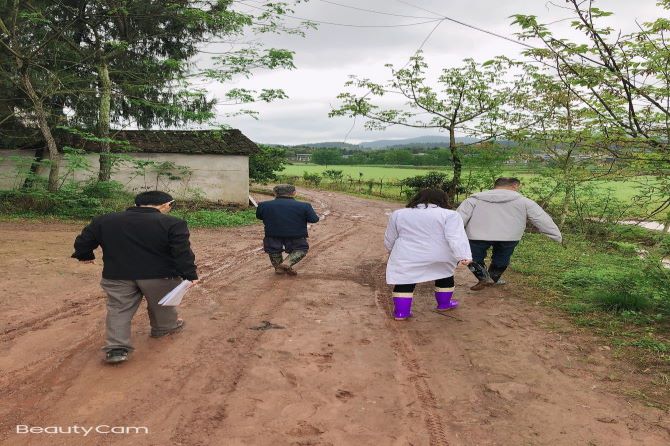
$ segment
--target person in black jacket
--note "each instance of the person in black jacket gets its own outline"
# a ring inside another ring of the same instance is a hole
[[[301,202],[295,200],[296,191],[294,185],[276,185],[273,190],[276,198],[259,204],[256,213],[256,217],[262,220],[265,226],[264,249],[268,254],[277,274],[298,275],[293,266],[305,257],[309,249],[307,223],[315,223],[319,221],[319,217],[309,203]],[[284,260],[283,252],[289,253]]]
[[[99,246],[103,249],[103,268],[101,285],[107,294],[106,343],[104,349],[107,363],[117,363],[127,360],[128,354],[133,348],[130,343],[131,321],[144,296],[147,301],[152,337],[159,337],[179,331],[183,328],[183,320],[178,319],[175,306],[158,306],[158,301],[185,279],[197,284],[198,278],[196,271],[195,257],[190,247],[188,226],[184,220],[167,215],[175,202],[168,193],[157,191],[139,193],[135,198],[135,206],[121,212],[107,214],[94,218],[75,240],[73,257],[84,263],[94,263],[95,256],[93,251]]]

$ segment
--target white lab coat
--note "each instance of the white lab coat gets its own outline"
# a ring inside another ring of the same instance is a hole
[[[411,284],[430,281],[452,276],[459,261],[472,258],[469,244],[461,217],[457,212],[441,208],[435,205],[420,204],[417,208],[407,208],[396,210],[391,214],[385,235],[385,247],[390,253],[386,271],[386,280],[388,284]]]

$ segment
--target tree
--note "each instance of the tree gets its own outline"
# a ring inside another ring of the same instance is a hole
[[[6,1],[0,3],[0,46],[2,50],[3,60],[0,64],[5,82],[9,80],[15,88],[9,91],[21,92],[31,110],[24,110],[25,119],[36,123],[47,146],[50,164],[48,189],[53,192],[57,190],[61,157],[52,131],[53,117],[50,112],[49,99],[61,87],[55,74],[40,63],[49,52],[56,53],[58,34],[45,27],[40,17],[35,15],[31,4],[16,0],[12,2]],[[17,115],[16,110],[5,110],[5,120]],[[45,7],[44,2],[36,2],[40,6]],[[17,102],[13,101],[11,106],[17,106]]]
[[[260,151],[254,154],[249,157],[249,178],[253,181],[264,183],[277,179],[276,173],[282,171],[286,162],[286,156],[285,149],[263,145],[259,145]]]
[[[471,59],[466,59],[461,67],[443,69],[434,86],[426,78],[427,64],[419,52],[411,58],[409,67],[397,69],[390,65],[392,78],[383,84],[353,76],[346,86],[367,90],[366,94],[342,93],[337,97],[343,102],[340,107],[331,111],[329,116],[363,116],[368,119],[365,124],[368,129],[383,129],[395,125],[426,129],[435,128],[448,132],[450,140],[449,146],[453,168],[452,180],[443,186],[452,201],[461,185],[462,161],[461,149],[466,145],[458,145],[455,137],[458,133],[478,138],[477,143],[494,139],[503,133],[505,120],[504,105],[511,100],[516,88],[517,80],[508,80],[507,73],[513,64],[509,59],[499,58],[480,64]],[[397,108],[375,105],[371,98],[381,98],[388,95],[398,95],[406,101],[403,107]]]
[[[76,110],[70,123],[92,130],[101,146],[99,179],[106,182],[111,176],[110,129],[112,124],[133,123],[143,128],[159,125],[183,125],[192,122],[202,123],[214,117],[212,111],[215,101],[208,99],[206,90],[192,88],[187,79],[193,77],[209,77],[229,81],[235,76],[250,76],[254,69],[293,68],[291,52],[272,48],[265,50],[259,43],[212,57],[212,68],[199,72],[191,62],[204,42],[241,36],[245,33],[264,32],[300,32],[300,27],[288,31],[281,23],[281,16],[288,12],[284,3],[270,5],[259,14],[244,13],[234,9],[231,0],[200,1],[92,0],[67,0],[59,4],[59,11],[44,11],[42,18],[58,33],[86,68],[74,71],[80,83],[75,94],[67,96],[63,106]],[[285,97],[282,90],[266,89],[259,93],[247,90],[233,89],[227,95],[237,103],[246,103],[258,100],[268,101]],[[70,34],[62,28],[71,21],[75,23]]]
[[[340,164],[343,158],[339,149],[331,148],[333,149],[318,149],[313,152],[311,159],[313,163],[320,165],[325,165]]]
[[[74,127],[78,136],[83,135],[101,145],[99,180],[108,180],[111,173],[111,145],[115,143],[111,130],[113,126],[135,125],[142,128],[203,123],[213,118],[215,101],[208,97],[207,91],[192,87],[191,79],[210,79],[227,82],[237,77],[249,77],[258,69],[293,68],[293,53],[287,50],[265,47],[260,43],[244,42],[246,36],[261,33],[301,33],[310,25],[284,26],[282,17],[291,11],[286,3],[269,3],[257,9],[258,13],[243,12],[232,0],[85,0],[43,1],[29,2],[17,0],[0,2],[0,18],[8,17],[7,26],[0,20],[0,48],[12,56],[10,64],[0,62],[0,69],[14,74],[15,79],[23,79],[21,93],[31,101],[27,122],[38,124],[48,145],[52,163],[50,190],[57,186],[59,151],[52,131],[55,126]],[[232,88],[226,93],[227,105],[236,106],[257,101],[271,101],[287,97],[281,89],[269,88],[257,91]],[[211,56],[208,69],[199,69],[193,62],[194,55],[201,54],[201,45],[212,41],[231,42],[231,49]],[[19,73],[26,71],[34,94]],[[234,113],[254,113],[249,110],[238,110]],[[0,111],[4,118],[10,111]]]
[[[648,191],[647,198],[660,197],[650,215],[662,214],[670,208],[670,111],[670,48],[668,40],[670,21],[662,16],[652,22],[637,25],[638,31],[625,34],[600,23],[612,13],[594,7],[594,1],[566,0],[567,6],[574,16],[572,27],[583,34],[583,41],[578,43],[554,35],[548,25],[541,24],[535,16],[517,14],[513,22],[521,28],[519,36],[525,39],[536,39],[544,46],[524,52],[546,66],[552,66],[551,73],[557,80],[590,114],[585,125],[598,134],[598,138],[591,141],[591,150],[607,153],[644,173],[655,175],[657,180]],[[658,4],[664,9],[670,9],[670,0],[661,0]]]
[[[409,150],[398,149],[394,150],[390,150],[386,152],[385,157],[386,164],[397,165],[408,165],[412,164],[414,158]]]
[[[573,205],[578,199],[577,194],[579,187],[593,181],[615,176],[622,163],[617,164],[613,162],[605,163],[605,157],[593,148],[600,142],[601,135],[591,127],[592,112],[568,89],[556,78],[550,75],[545,70],[529,65],[524,68],[529,80],[523,93],[517,94],[517,106],[518,131],[510,132],[510,136],[531,153],[539,151],[545,158],[546,167],[541,172],[554,184],[551,190],[542,200],[548,201],[555,197],[559,197],[561,205],[559,210],[560,226],[564,225]]]

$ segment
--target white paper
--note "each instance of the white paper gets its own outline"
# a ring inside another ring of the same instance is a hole
[[[192,282],[188,280],[183,280],[180,284],[162,298],[158,303],[159,305],[168,306],[176,306],[180,304],[183,298],[187,291],[190,287]]]

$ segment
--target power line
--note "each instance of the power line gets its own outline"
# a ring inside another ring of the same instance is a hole
[[[531,49],[538,50],[540,48],[492,31],[469,24],[457,19],[452,18],[410,3],[403,0],[395,0],[401,3],[429,12],[445,20],[491,35],[525,47]],[[584,61],[588,61],[596,65],[608,68],[605,64],[582,54],[577,55]],[[550,42],[563,46],[565,48],[569,49],[567,44],[558,39],[551,37]],[[568,20],[571,18],[565,18],[549,23],[552,24]],[[553,68],[552,66],[540,61],[542,63]],[[551,48],[550,49],[555,53],[557,52]]]
[[[457,19],[438,13],[402,0],[395,0],[401,3],[430,13],[445,20],[491,35],[511,42],[531,49],[538,49],[538,48],[515,39],[476,26],[469,24]]]
[[[372,13],[383,15],[398,17],[418,19],[433,19],[433,17],[419,16],[414,16],[398,14],[369,9],[356,7],[354,6],[343,4],[327,0],[319,0],[321,2],[342,7],[345,8],[362,11]]]
[[[423,40],[417,49],[414,53],[415,55],[422,50],[425,45],[439,26],[439,25],[445,21],[442,18],[431,30]],[[354,117],[354,122],[345,136],[342,142],[345,143],[348,138],[354,129],[356,125],[357,121],[357,114]],[[364,98],[368,96],[372,92],[371,88],[363,97]],[[403,67],[403,69],[407,67],[411,62],[411,58]]]
[[[335,26],[358,28],[394,28],[414,26],[437,22],[443,20],[438,18],[425,21],[402,24],[384,25],[363,25],[349,24],[325,21],[309,19],[292,15],[285,14],[282,16],[306,22],[313,23]],[[262,7],[251,5],[242,1],[238,1],[237,3],[248,7],[267,12],[273,12]]]

